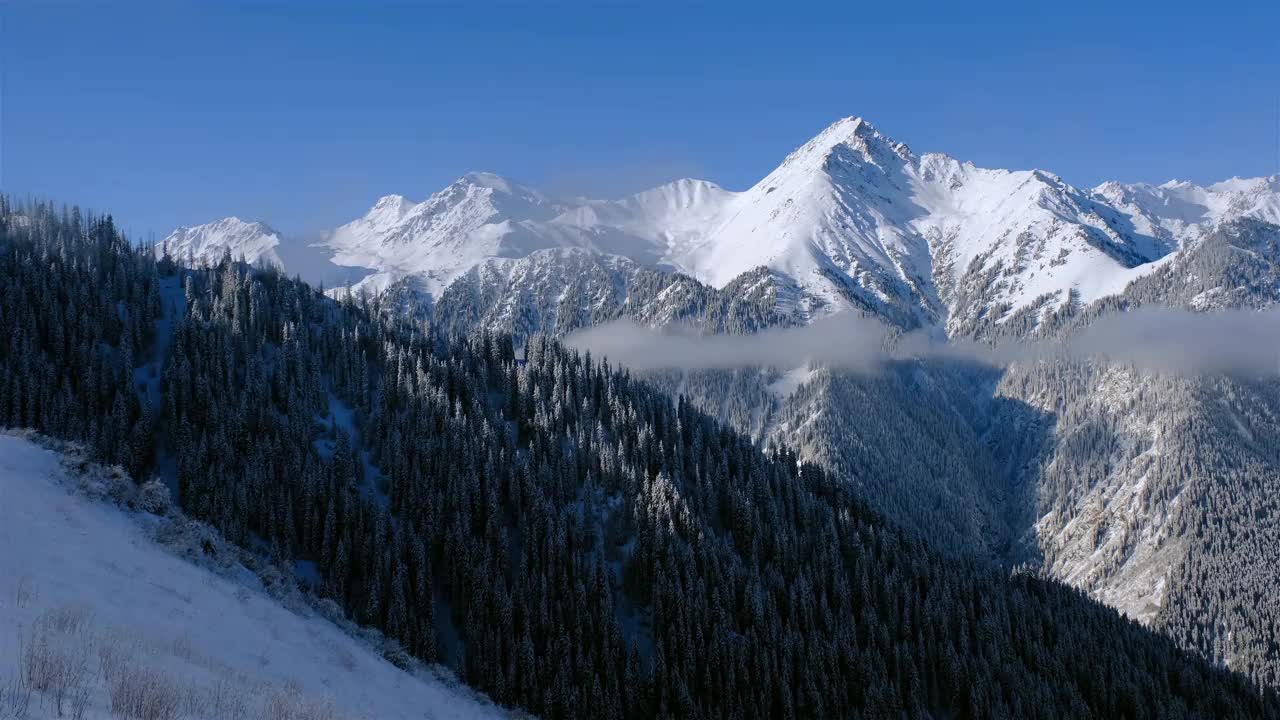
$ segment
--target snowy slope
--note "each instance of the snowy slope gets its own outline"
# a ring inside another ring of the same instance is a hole
[[[439,297],[449,285],[478,267],[552,251],[575,250],[626,258],[637,265],[679,271],[718,288],[762,265],[800,293],[795,305],[809,317],[849,307],[877,312],[899,326],[937,326],[952,334],[967,335],[1026,311],[1037,315],[1069,301],[1085,304],[1120,291],[1131,281],[1158,268],[1162,260],[1225,221],[1243,217],[1280,221],[1280,178],[1234,179],[1206,187],[1177,182],[1156,186],[1107,183],[1091,190],[1076,188],[1050,172],[986,169],[940,154],[917,155],[861,118],[843,118],[821,132],[750,189],[734,193],[707,181],[684,179],[618,200],[556,199],[490,173],[470,173],[420,203],[395,195],[382,198],[365,215],[327,234],[315,247],[333,264],[368,270],[359,287],[379,291],[409,277],[429,296]],[[205,258],[227,246],[251,259],[251,249],[266,255],[280,241],[245,237],[230,220],[176,233],[172,243]],[[277,254],[289,265],[289,241]]]
[[[89,719],[108,717],[109,692],[103,674],[113,657],[157,677],[168,678],[181,692],[184,718],[286,717],[264,711],[268,703],[288,703],[299,713],[288,717],[336,718],[456,718],[499,717],[505,714],[461,686],[447,684],[421,668],[414,675],[398,669],[303,605],[288,609],[262,591],[258,578],[240,568],[239,574],[219,574],[186,561],[151,538],[164,532],[169,519],[122,511],[108,501],[88,499],[81,487],[100,487],[101,469],[82,474],[64,464],[60,455],[19,437],[0,434],[0,717],[5,717],[5,690],[17,677],[20,648],[30,648],[38,636],[53,637],[53,647],[86,661],[82,684]],[[51,697],[37,693],[31,700],[31,718],[55,715]]]
[[[691,275],[699,275],[690,267],[689,256],[703,240],[708,228],[716,224],[737,195],[705,180],[681,179],[616,201],[589,201],[558,216],[553,223],[565,233],[579,232],[598,238],[612,238],[614,242],[605,244],[623,255],[656,257],[661,265],[677,268]]]

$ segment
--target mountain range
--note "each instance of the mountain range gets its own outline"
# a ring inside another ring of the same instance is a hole
[[[846,118],[823,130],[752,187],[738,193],[701,180],[681,180],[617,200],[558,199],[489,173],[470,173],[422,202],[385,196],[364,216],[310,241],[285,237],[264,224],[230,219],[175,231],[155,252],[212,264],[225,254],[326,281],[348,273],[332,292],[380,292],[389,306],[451,330],[559,335],[625,317],[651,327],[683,322],[708,333],[745,333],[853,310],[900,328],[950,338],[1067,337],[1102,316],[1150,306],[1195,312],[1275,306],[1280,297],[1280,176],[1197,185],[1179,180],[1159,185],[1110,183],[1078,189],[1050,172],[985,169],[938,153],[917,154],[860,118]],[[809,367],[648,372],[649,382],[742,430],[762,445],[794,448],[855,488],[876,510],[947,551],[1036,567],[1175,637],[1182,645],[1265,683],[1280,684],[1280,605],[1267,593],[1280,579],[1280,385],[1275,378],[1172,374],[1096,358],[1044,360],[995,369],[926,361],[904,362],[872,375]]]
[[[212,262],[228,251],[234,258],[272,263],[310,279],[331,280],[336,266],[361,276],[354,289],[382,290],[407,279],[434,299],[465,274],[482,266],[506,274],[518,265],[582,252],[617,263],[678,272],[718,289],[763,266],[780,286],[793,289],[794,311],[803,319],[849,308],[875,312],[903,327],[938,326],[950,336],[972,334],[981,320],[1009,318],[1020,312],[1041,313],[1069,301],[1085,304],[1119,292],[1224,221],[1247,217],[1280,222],[1280,178],[1234,179],[1204,187],[1177,180],[1158,186],[1109,182],[1092,189],[1076,188],[1050,172],[983,169],[936,152],[919,155],[858,117],[836,122],[792,153],[772,172],[745,192],[728,191],[709,181],[683,179],[618,200],[560,199],[489,173],[470,173],[419,203],[395,194],[380,198],[364,216],[311,240],[287,239],[266,224],[230,218],[176,230],[156,248],[181,258]]]

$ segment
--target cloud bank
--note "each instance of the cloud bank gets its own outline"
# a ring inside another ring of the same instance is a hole
[[[892,360],[912,358],[966,361],[1001,367],[1014,363],[1059,358],[1079,360],[1101,358],[1154,370],[1187,374],[1226,372],[1262,375],[1280,373],[1280,310],[1255,311],[1239,310],[1205,313],[1156,308],[1145,308],[1107,315],[1061,340],[1013,340],[990,344],[968,341],[944,342],[916,331],[896,338],[883,322],[847,313],[827,317],[803,327],[768,330],[751,336],[702,335],[687,329],[652,330],[624,320],[580,331],[565,340],[569,346],[608,357],[612,362],[636,369],[727,369],[766,365],[784,368],[812,365],[871,372]]]
[[[806,363],[844,369],[873,369],[884,360],[889,329],[881,322],[848,314],[839,314],[817,320],[807,326],[769,329],[752,335],[704,335],[684,327],[676,326],[656,330],[641,326],[629,320],[620,320],[573,333],[565,341],[568,346],[608,357],[611,362],[635,369],[727,369],[766,365],[790,367]]]

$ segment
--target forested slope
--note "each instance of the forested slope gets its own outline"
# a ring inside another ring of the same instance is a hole
[[[427,326],[386,320],[373,300],[334,302],[306,285],[226,260],[209,269],[183,270],[131,248],[110,221],[39,205],[14,209],[5,199],[0,212],[0,422],[82,442],[142,478],[156,472],[176,487],[184,510],[278,561],[318,569],[315,591],[340,603],[349,617],[382,630],[419,658],[443,660],[496,700],[549,717],[1160,717],[1280,717],[1280,702],[1241,676],[1224,672],[1063,585],[937,554],[871,511],[841,482],[785,451],[764,455],[746,438],[630,376],[538,336],[519,351],[505,335],[446,336]]]

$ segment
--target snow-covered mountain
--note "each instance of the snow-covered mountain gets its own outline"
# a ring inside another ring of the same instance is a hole
[[[1068,302],[1084,304],[1121,292],[1130,281],[1156,269],[1181,247],[1227,220],[1245,217],[1280,221],[1280,177],[1227,181],[1204,187],[1178,181],[1159,186],[1106,183],[1094,189],[1076,188],[1048,171],[984,169],[936,152],[918,155],[858,117],[836,122],[792,153],[775,170],[746,191],[732,192],[706,181],[684,179],[618,200],[557,199],[490,173],[470,173],[419,203],[394,194],[381,199],[363,216],[313,242],[286,241],[268,227],[230,218],[210,225],[179,229],[165,243],[172,256],[214,259],[227,249],[235,256],[283,263],[288,271],[315,277],[315,268],[294,268],[290,247],[307,244],[334,266],[364,268],[368,274],[357,286],[379,291],[408,278],[427,296],[438,299],[450,285],[475,269],[516,259],[574,257],[563,249],[623,258],[639,266],[678,271],[720,289],[754,268],[765,267],[785,286],[796,288],[795,308],[808,317],[850,307],[875,312],[903,327],[938,326],[949,334],[967,335],[1019,315],[1033,326],[1043,314]]]
[[[1157,259],[1170,247],[1152,238],[1116,232],[1091,197],[1050,174],[1034,171],[985,170],[940,154],[915,155],[905,144],[888,138],[859,117],[837,122],[792,154],[760,183],[733,198],[703,239],[679,265],[718,286],[752,266],[765,265],[793,279],[817,301],[839,307],[853,306],[879,311],[906,325],[948,322],[949,329],[958,329],[958,321],[990,309],[1018,310],[1049,294],[1064,302],[1073,288],[1083,301],[1120,289],[1129,268]]]
[[[181,263],[195,265],[216,263],[227,253],[234,259],[253,264],[264,263],[306,278],[315,283],[327,286],[349,286],[366,278],[372,271],[361,267],[334,262],[334,253],[323,240],[286,237],[265,223],[245,221],[237,217],[230,217],[206,224],[177,228],[153,249],[157,257],[166,255]]]
[[[541,194],[492,174],[472,172],[421,203],[413,203],[398,195],[383,196],[364,216],[336,229],[325,239],[336,264],[373,268],[379,272],[366,282],[366,287],[378,288],[409,275],[418,275],[433,292],[439,292],[461,273],[492,257],[521,257],[535,250],[556,246],[545,239],[539,227],[557,215],[562,208]]]
[[[281,235],[263,222],[251,222],[232,216],[208,224],[177,228],[154,248],[158,257],[165,254],[181,262],[215,262],[228,252],[234,259],[252,263],[261,261],[280,267],[284,264],[277,250],[281,243]]]
[[[1162,185],[1105,183],[1095,188],[1094,192],[1112,206],[1133,218],[1139,231],[1177,246],[1204,235],[1206,231],[1225,221],[1246,217],[1257,219],[1275,224],[1280,222],[1280,176],[1249,179],[1234,178],[1204,187],[1185,181],[1171,181]]]

